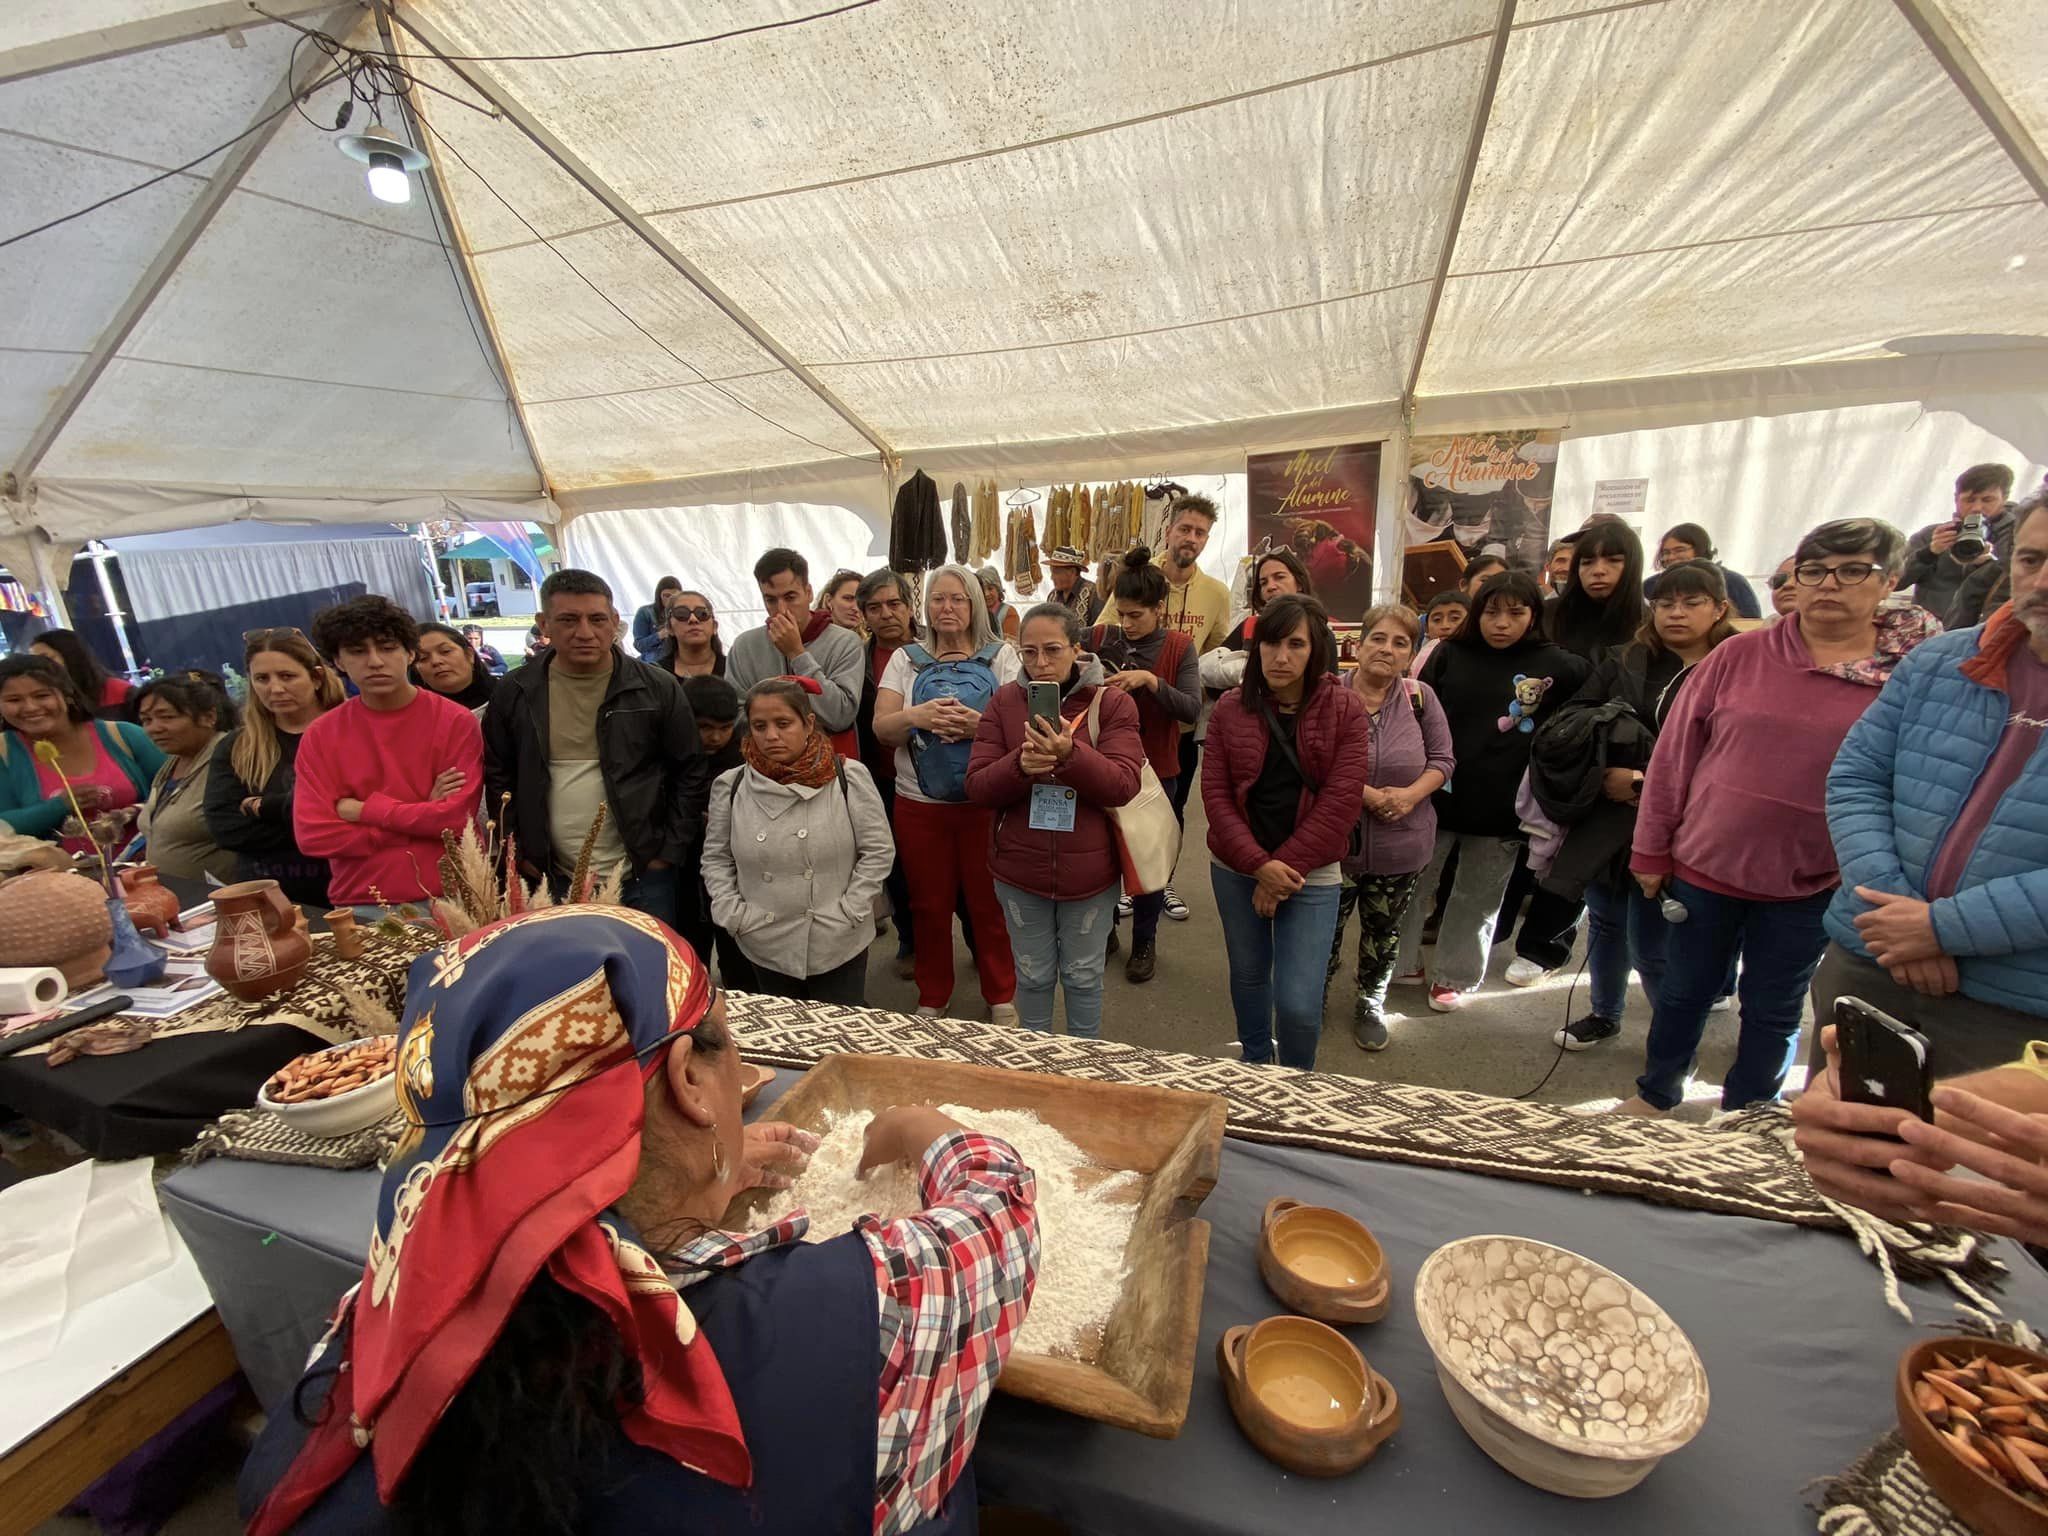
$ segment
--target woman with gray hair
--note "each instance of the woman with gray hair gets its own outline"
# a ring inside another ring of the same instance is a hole
[[[1681,1102],[1708,1013],[1739,950],[1741,1023],[1736,1060],[1722,1087],[1723,1109],[1776,1099],[1794,1057],[1804,998],[1826,946],[1823,917],[1840,877],[1824,809],[1827,773],[1845,737],[1903,656],[1941,627],[1918,606],[1884,607],[1901,570],[1905,541],[1897,529],[1879,519],[1853,518],[1824,523],[1801,539],[1792,570],[1798,605],[1781,623],[1728,639],[1696,665],[1659,735],[1640,793],[1630,866],[1645,897],[1659,904],[1672,927],[1637,1096],[1620,1106],[1627,1114],[1664,1115]]]
[[[978,978],[993,1021],[1014,1024],[1016,979],[1004,916],[995,892],[989,854],[992,811],[968,801],[967,778],[977,728],[997,689],[1020,675],[1019,656],[993,629],[976,573],[956,563],[935,569],[924,585],[925,642],[905,644],[890,658],[876,692],[874,735],[896,751],[895,835],[910,895],[920,1015],[937,1016],[949,1005],[954,984],[952,925],[954,909],[963,896],[972,922]]]

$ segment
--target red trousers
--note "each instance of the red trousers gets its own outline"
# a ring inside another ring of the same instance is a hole
[[[971,804],[941,804],[916,800],[898,791],[894,823],[897,846],[910,897],[919,1006],[943,1010],[950,1001],[955,984],[953,918],[958,898],[963,895],[973,924],[976,960],[983,999],[991,1005],[1012,1002],[1017,985],[1005,918],[995,893],[990,861],[991,810]]]

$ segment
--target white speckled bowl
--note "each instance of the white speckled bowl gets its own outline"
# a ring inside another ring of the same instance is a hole
[[[1709,1400],[1706,1373],[1689,1339],[1661,1307],[1626,1280],[1581,1255],[1527,1238],[1483,1234],[1443,1246],[1424,1262],[1414,1286],[1418,1321],[1436,1360],[1440,1382],[1455,1416],[1484,1451],[1515,1476],[1550,1492],[1590,1499],[1632,1489],[1666,1455],[1688,1443],[1705,1421]]]

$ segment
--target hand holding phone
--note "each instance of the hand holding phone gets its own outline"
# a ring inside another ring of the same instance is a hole
[[[1840,1066],[1839,1096],[1845,1101],[1903,1110],[1923,1120],[1933,1120],[1931,1056],[1928,1039],[1916,1030],[1862,1000],[1847,996],[1836,1001],[1835,1018]]]

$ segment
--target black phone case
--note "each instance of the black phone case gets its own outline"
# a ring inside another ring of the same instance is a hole
[[[1933,1118],[1930,1096],[1931,1072],[1918,1056],[1903,1024],[1892,1028],[1872,1011],[1838,1005],[1836,1023],[1841,1065],[1840,1096],[1847,1101],[1904,1109],[1927,1121]]]

